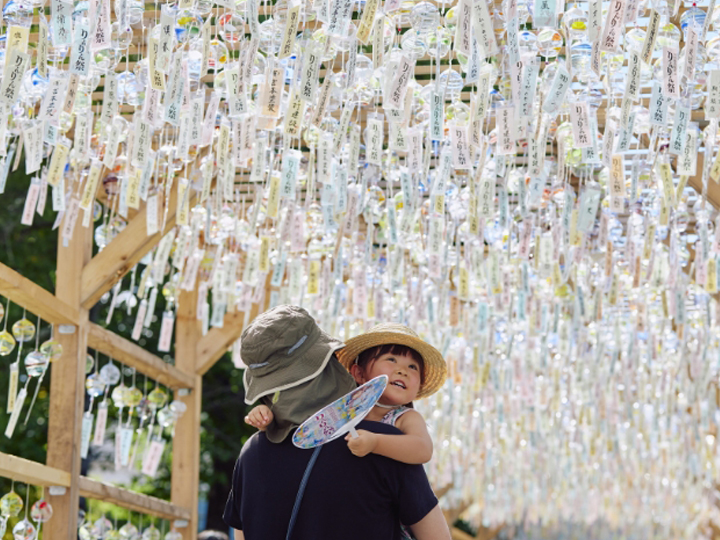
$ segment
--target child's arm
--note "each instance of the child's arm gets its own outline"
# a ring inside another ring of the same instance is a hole
[[[398,461],[410,464],[421,464],[426,463],[432,458],[433,448],[432,441],[428,433],[424,419],[417,411],[412,410],[403,414],[397,421],[397,427],[404,433],[400,435],[392,435],[375,433],[364,430],[358,430],[358,437],[353,439],[350,435],[346,436],[350,450],[354,455],[362,457],[372,452]]]
[[[245,422],[261,431],[265,431],[266,427],[272,422],[274,416],[271,410],[266,405],[258,405],[250,411],[245,418]]]

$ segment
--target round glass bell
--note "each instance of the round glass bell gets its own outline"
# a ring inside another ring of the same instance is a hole
[[[22,342],[27,342],[33,339],[35,335],[35,325],[31,321],[26,318],[24,318],[15,322],[12,327],[12,333],[16,340]]]
[[[5,517],[15,517],[22,511],[24,504],[22,498],[18,494],[12,491],[0,498],[0,514]]]
[[[153,409],[159,409],[163,407],[167,401],[168,398],[166,393],[158,387],[155,387],[148,395],[148,400],[149,406]]]
[[[158,411],[157,416],[158,422],[161,426],[166,428],[170,427],[174,424],[176,419],[169,407],[164,407]]]
[[[13,536],[15,540],[35,540],[37,536],[37,530],[33,524],[27,519],[23,519],[16,524],[13,529]]]
[[[94,522],[91,531],[94,536],[99,539],[103,539],[107,533],[113,529],[112,524],[110,520],[103,516]]]
[[[24,365],[28,376],[33,377],[40,377],[46,370],[49,363],[49,359],[45,354],[38,350],[33,350],[24,358]]]
[[[44,523],[50,520],[53,514],[53,510],[52,506],[42,498],[34,503],[31,509],[30,513],[31,517],[35,522],[40,523]]]
[[[60,359],[62,355],[63,349],[61,344],[57,340],[51,339],[46,341],[40,345],[40,351],[47,356],[50,362],[52,362]]]
[[[100,377],[104,384],[108,386],[112,386],[116,384],[120,381],[121,375],[120,369],[116,365],[112,363],[108,363],[101,368],[99,372]]]
[[[119,529],[120,538],[123,540],[139,540],[139,533],[137,528],[133,524],[128,522]]]
[[[91,397],[97,397],[101,396],[104,392],[105,388],[105,384],[99,375],[100,374],[92,374],[87,377],[85,385],[88,393]]]
[[[142,540],[161,540],[161,534],[159,530],[152,525],[145,529],[142,534]]]
[[[128,407],[137,407],[141,402],[143,398],[143,394],[138,388],[134,387],[130,387],[126,392],[125,397],[125,402]]]
[[[126,398],[129,390],[124,384],[120,384],[114,388],[111,394],[111,398],[114,404],[118,408],[123,408],[127,406],[127,402]]]
[[[10,332],[5,330],[0,333],[0,355],[5,356],[9,355],[14,349],[16,342],[14,338]]]
[[[92,355],[88,354],[86,357],[85,372],[87,374],[91,373],[93,370],[95,364],[95,360]]]

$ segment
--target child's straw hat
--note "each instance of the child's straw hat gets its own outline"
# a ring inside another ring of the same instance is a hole
[[[447,369],[445,361],[438,350],[420,338],[417,333],[408,327],[397,323],[380,323],[365,333],[350,339],[346,343],[344,348],[335,353],[343,366],[349,370],[359,354],[366,350],[379,345],[396,344],[402,345],[412,348],[422,356],[424,363],[424,381],[418,394],[417,399],[426,397],[436,392],[444,383],[447,376]]]

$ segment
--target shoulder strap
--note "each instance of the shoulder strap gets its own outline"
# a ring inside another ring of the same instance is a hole
[[[310,459],[307,465],[297,493],[286,535],[286,540],[290,540],[300,506],[309,477],[322,447],[323,446],[317,446],[314,450]]]

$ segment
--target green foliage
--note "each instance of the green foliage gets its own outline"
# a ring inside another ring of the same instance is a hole
[[[205,376],[203,382],[203,406],[201,440],[201,485],[209,500],[208,527],[227,529],[222,520],[222,513],[230,486],[233,465],[242,445],[253,432],[243,421],[246,411],[242,386],[242,373],[233,367],[227,354]],[[50,190],[44,215],[36,217],[32,227],[19,224],[29,183],[22,166],[8,178],[5,192],[0,198],[2,205],[0,212],[0,261],[50,291],[54,291],[58,232],[51,230],[56,214],[52,210]],[[43,383],[37,402],[27,426],[19,422],[14,439],[0,438],[0,451],[44,463],[47,450],[47,424],[50,371]],[[167,500],[170,496],[171,482],[172,444],[168,444],[158,475],[154,480],[138,474],[127,488]],[[156,320],[143,334],[138,344],[172,364],[174,351],[158,354],[157,347],[161,314],[165,307],[164,299],[159,295],[155,314]],[[132,515],[127,511],[99,501],[90,501],[87,518],[93,521],[103,514],[122,525]],[[108,328],[129,339],[135,319],[136,309],[128,313],[124,304],[115,309]],[[90,313],[91,320],[104,326],[109,306],[108,295]],[[0,381],[0,425],[5,426],[9,417],[4,411],[7,398],[7,385]],[[8,357],[0,357],[0,370],[6,370],[17,354],[17,349]],[[21,309],[16,306],[10,308],[9,325],[22,317]],[[108,424],[110,431],[117,420],[117,410],[111,406]],[[50,326],[42,324],[40,342],[50,338]],[[0,479],[1,495],[10,490],[10,480]],[[107,468],[112,466],[108,459],[91,452],[90,459],[105,460]],[[123,279],[121,290],[129,289],[131,278],[127,276]],[[145,379],[138,375],[135,383],[141,390]],[[11,526],[3,539],[12,539]],[[140,272],[144,267],[139,266],[135,286],[139,282]],[[100,366],[109,360],[100,354]],[[134,512],[131,518],[136,525],[139,518]],[[155,383],[149,380],[147,389],[151,390]],[[17,488],[18,493],[24,496],[24,488]],[[163,524],[157,519],[156,526],[161,529]],[[25,346],[22,357],[31,349]],[[171,434],[167,431],[164,436],[169,441]],[[148,525],[149,519],[145,518],[143,524]],[[130,378],[126,376],[126,384],[130,384]],[[88,461],[82,468],[87,471]],[[34,390],[35,381],[29,389]]]
[[[469,523],[459,518],[452,526],[464,532],[465,532],[471,536],[476,537],[477,535],[477,530]]]

